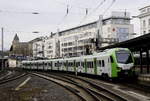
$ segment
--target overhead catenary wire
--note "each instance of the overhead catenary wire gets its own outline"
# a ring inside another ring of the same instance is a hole
[[[58,23],[58,27],[59,27],[59,25],[61,25],[67,17],[69,13],[70,9],[69,11],[69,5],[67,5],[66,13],[65,14],[59,23]],[[60,29],[58,28],[56,28],[58,29]]]
[[[32,11],[19,11],[7,10],[0,10],[0,13],[10,13],[15,14],[13,13],[18,14],[40,14],[40,13],[36,11],[30,12]]]
[[[106,0],[104,0],[98,4],[90,13],[87,13],[86,14],[80,22],[79,25],[81,25],[86,19],[86,18],[96,11],[99,7],[103,5]],[[86,12],[88,11],[86,8]]]
[[[117,0],[112,0],[111,4],[110,4],[102,14],[104,16],[107,12],[113,5],[116,1]]]

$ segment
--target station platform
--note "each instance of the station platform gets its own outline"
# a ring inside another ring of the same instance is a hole
[[[138,78],[138,82],[143,85],[145,85],[150,87],[150,74],[139,74]]]

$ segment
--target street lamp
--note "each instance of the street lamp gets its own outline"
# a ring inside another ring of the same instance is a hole
[[[4,42],[3,37],[4,39],[3,35],[4,29],[2,27],[1,29],[2,41],[1,45],[2,44],[1,46],[2,50],[1,48],[2,52],[2,55],[1,53],[2,57],[2,71],[4,69],[3,64],[3,56],[4,58],[3,53],[3,46],[4,48],[3,44]]]
[[[40,33],[38,31],[34,31],[31,33]]]
[[[40,14],[37,12],[32,12],[32,14]]]

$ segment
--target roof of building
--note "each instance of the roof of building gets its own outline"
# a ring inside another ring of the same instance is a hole
[[[150,5],[143,7],[138,10],[141,10],[145,8],[150,7]]]
[[[19,40],[19,38],[17,34],[15,34],[14,40]]]
[[[68,29],[64,30],[59,32],[59,34],[69,31],[83,27],[93,24],[96,24],[97,22],[98,21],[94,21],[92,22],[79,26]],[[112,19],[123,19],[130,20],[130,18],[128,17],[119,17],[111,16],[113,17],[109,17],[102,20],[104,21]],[[54,34],[56,34],[55,32]]]
[[[34,39],[30,41],[29,42],[29,43],[33,43],[39,41],[43,40],[41,39],[43,38],[39,37]]]
[[[61,31],[58,33],[62,33],[72,30],[83,27],[93,24],[96,24],[97,21],[95,21],[90,23],[89,23],[75,27]]]

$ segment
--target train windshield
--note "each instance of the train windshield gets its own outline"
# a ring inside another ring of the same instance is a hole
[[[125,50],[118,50],[120,51],[116,51],[116,56],[118,64],[119,63],[125,63],[126,64],[134,62],[132,60],[132,58],[130,52]]]

